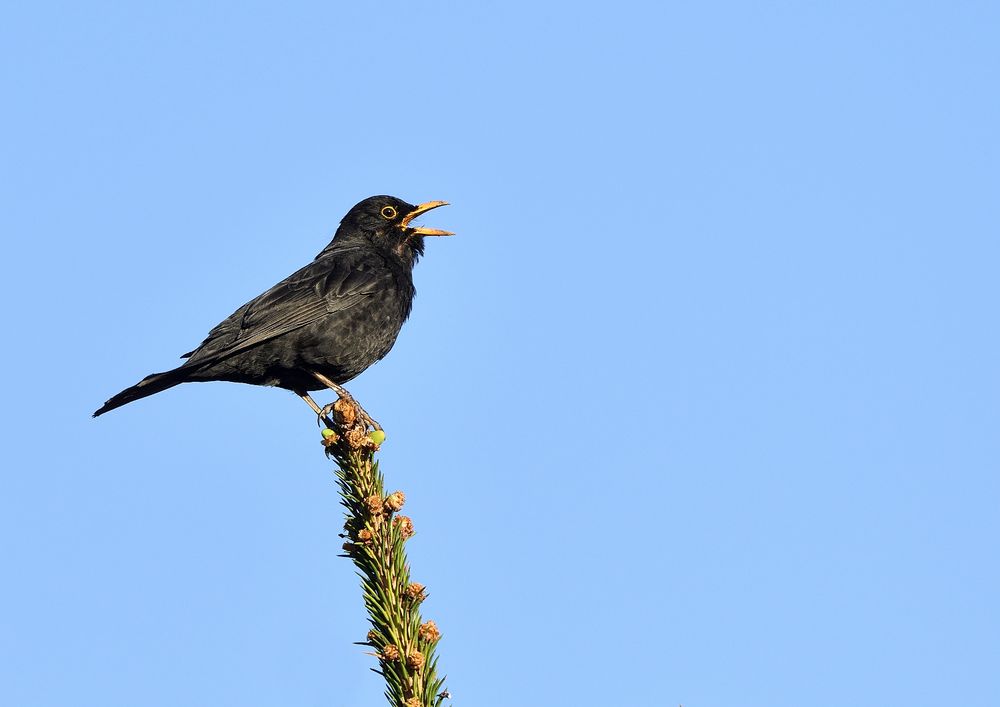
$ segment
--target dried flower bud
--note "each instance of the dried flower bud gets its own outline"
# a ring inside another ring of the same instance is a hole
[[[434,643],[440,639],[441,634],[434,621],[430,620],[419,626],[418,635],[420,639],[430,643]]]
[[[365,434],[364,428],[358,424],[353,426],[342,428],[341,440],[341,444],[352,450],[359,450],[367,447],[371,443]]]
[[[354,550],[354,544],[350,542],[345,542],[342,546],[342,548],[345,552],[350,553]]]
[[[411,651],[406,658],[406,664],[411,670],[418,671],[423,668],[425,661],[424,655],[418,651]]]
[[[423,703],[421,701],[418,697],[412,697],[408,699],[403,702],[404,707],[422,707]]]
[[[380,637],[378,633],[373,630],[369,630],[366,637],[368,642],[372,644],[377,643]]]
[[[380,516],[383,512],[383,501],[381,497],[377,495],[372,495],[367,498],[365,502],[370,515],[375,516]]]
[[[397,512],[402,508],[405,502],[405,494],[401,491],[397,490],[386,497],[384,505],[388,511]]]
[[[400,658],[400,651],[398,647],[392,644],[388,644],[382,648],[380,655],[382,659],[388,662],[395,661]]]
[[[398,516],[393,519],[394,524],[399,528],[402,539],[405,540],[412,536],[415,532],[412,520],[407,516]]]
[[[343,427],[348,427],[354,424],[357,417],[357,412],[353,403],[343,398],[339,398],[333,405],[333,416],[335,421]]]
[[[422,583],[414,582],[409,584],[405,590],[406,597],[414,602],[418,602],[422,601],[426,598],[425,587]]]
[[[370,544],[373,537],[372,531],[366,528],[362,528],[358,533],[358,540],[363,543]]]

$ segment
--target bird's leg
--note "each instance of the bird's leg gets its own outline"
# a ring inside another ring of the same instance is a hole
[[[360,418],[369,426],[376,430],[382,431],[381,425],[371,417],[348,391],[322,374],[312,371],[312,375],[321,383],[337,393],[339,397],[346,400],[356,407]],[[323,408],[322,414],[327,415],[332,409],[332,404]]]
[[[328,413],[316,403],[312,397],[306,392],[297,392],[296,394],[304,400],[316,414],[318,424],[324,425],[327,427],[332,427],[333,425],[332,421],[328,419]]]

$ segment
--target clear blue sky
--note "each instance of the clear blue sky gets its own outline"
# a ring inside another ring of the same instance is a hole
[[[7,6],[0,21],[2,294],[7,305],[3,360],[3,486],[0,495],[0,704],[15,706],[382,705],[382,687],[358,645],[366,630],[357,578],[339,552],[341,521],[334,480],[308,409],[289,392],[226,384],[185,385],[93,420],[88,416],[104,399],[148,373],[172,367],[222,317],[315,256],[351,205],[372,193],[453,203],[424,221],[460,235],[430,242],[416,273],[416,308],[391,355],[348,386],[389,431],[381,459],[391,487],[406,490],[418,533],[410,543],[415,577],[430,587],[425,612],[444,631],[439,653],[457,705],[654,705],[696,707],[1000,705],[1000,373],[1000,152],[1000,9],[989,2],[508,3],[25,3]]]

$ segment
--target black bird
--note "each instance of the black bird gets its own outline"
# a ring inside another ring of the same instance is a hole
[[[411,271],[424,250],[424,237],[453,235],[447,231],[409,225],[417,217],[448,202],[432,201],[415,206],[392,196],[372,196],[355,205],[343,219],[333,239],[312,262],[240,308],[213,329],[199,347],[184,356],[188,361],[173,370],[153,374],[111,398],[94,413],[95,417],[126,404],[186,382],[225,381],[284,388],[302,397],[319,416],[324,412],[307,393],[327,387],[354,401],[342,386],[388,354],[410,312],[415,291]],[[381,429],[360,407],[362,418],[373,427]]]

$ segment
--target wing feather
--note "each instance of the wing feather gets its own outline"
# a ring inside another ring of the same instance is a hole
[[[388,285],[393,275],[381,258],[368,249],[344,248],[331,251],[311,263],[241,307],[211,331],[203,343],[188,355],[188,364],[202,365],[219,360],[310,324],[326,316],[355,306]]]

